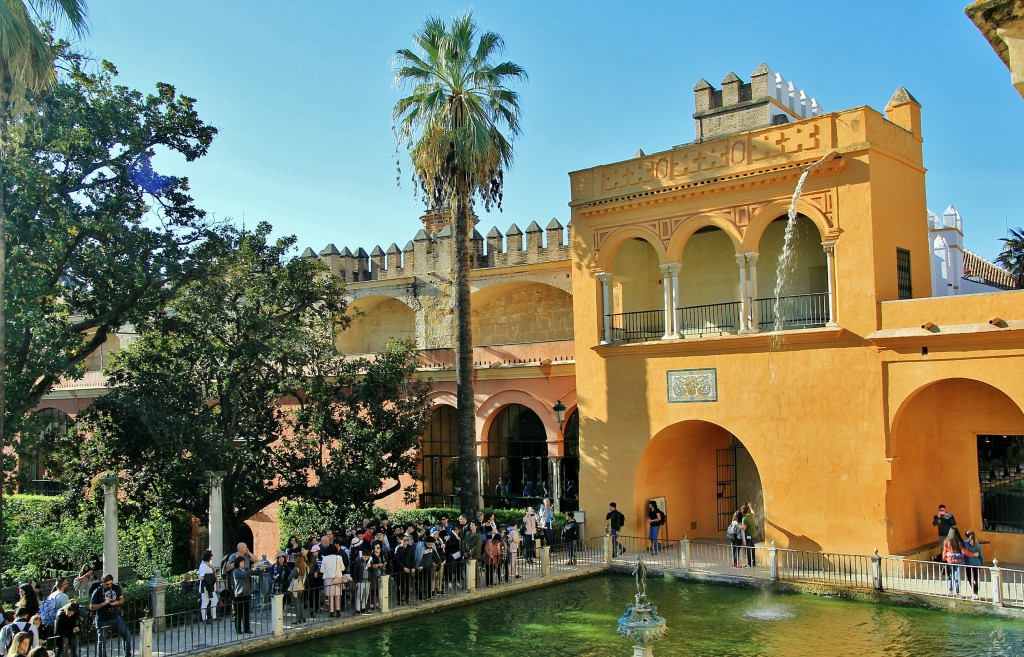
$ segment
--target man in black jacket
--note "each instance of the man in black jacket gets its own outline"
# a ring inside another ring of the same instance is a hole
[[[627,550],[618,542],[617,537],[621,530],[624,522],[624,515],[618,511],[616,502],[611,502],[606,517],[612,542],[613,557],[623,553]]]
[[[410,545],[410,539],[408,535],[402,535],[400,543],[395,551],[393,566],[393,571],[397,578],[398,604],[405,604],[410,602],[410,581],[415,571],[415,551]]]

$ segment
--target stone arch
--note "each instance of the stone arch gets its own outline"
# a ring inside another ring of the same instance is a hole
[[[763,232],[770,224],[781,216],[787,216],[791,201],[787,200],[776,200],[766,204],[753,214],[744,233],[741,247],[743,251],[757,251]],[[822,242],[837,239],[839,231],[831,225],[831,220],[815,206],[803,200],[799,200],[796,205],[797,212],[812,221],[817,228]]]
[[[549,445],[559,440],[558,426],[551,409],[555,402],[546,403],[528,392],[520,390],[506,390],[493,395],[478,407],[477,415],[482,422],[479,427],[478,435],[482,443],[486,444],[486,439],[490,432],[491,425],[498,412],[504,407],[513,404],[518,404],[528,407],[541,419]]]
[[[736,252],[741,252],[743,238],[735,224],[727,220],[717,213],[705,213],[686,218],[672,234],[666,252],[666,258],[673,262],[680,262],[687,242],[700,229],[708,227],[715,227],[721,229],[733,242]]]
[[[403,299],[388,295],[375,294],[354,298],[349,304],[352,320],[349,327],[337,334],[336,341],[337,348],[344,353],[376,353],[382,351],[389,339],[416,340],[415,311]]]
[[[472,295],[472,330],[475,346],[529,343],[573,339],[573,306],[571,294],[545,283],[526,280],[505,282],[480,289]]]
[[[685,534],[691,538],[722,538],[724,530],[723,524],[743,499],[753,501],[759,515],[763,514],[761,476],[754,457],[731,431],[720,425],[702,420],[687,420],[665,427],[651,438],[640,457],[634,479],[633,530],[646,537],[646,506],[649,499],[665,497],[665,511],[668,517],[667,527],[662,530],[660,539],[678,541]],[[735,471],[727,482],[720,473],[721,451],[732,452]],[[758,517],[758,526],[764,528],[763,517]]]
[[[441,390],[435,389],[428,393],[427,399],[433,406],[446,405],[458,408],[456,392],[451,390]]]
[[[602,271],[609,271],[614,260],[614,256],[621,246],[632,239],[640,239],[649,243],[658,256],[659,262],[666,262],[666,250],[663,242],[655,231],[645,226],[633,225],[616,229],[603,241],[595,261],[595,267]]]
[[[917,388],[902,401],[893,417],[887,455],[891,469],[886,492],[886,516],[889,524],[890,552],[902,552],[937,543],[938,536],[930,521],[939,502],[945,504],[957,519],[962,531],[971,528],[981,532],[983,525],[977,451],[979,435],[1024,435],[1024,413],[1018,403],[993,383],[971,378],[954,377],[932,381]]]

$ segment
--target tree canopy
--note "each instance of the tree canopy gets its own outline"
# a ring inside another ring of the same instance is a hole
[[[1005,268],[1013,277],[1018,289],[1024,288],[1024,228],[1009,229],[1009,236],[1001,239],[1003,243],[1003,249],[996,259],[996,263]]]

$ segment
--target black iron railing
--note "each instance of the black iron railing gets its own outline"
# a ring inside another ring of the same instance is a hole
[[[613,314],[609,315],[611,326],[611,340],[616,341],[643,341],[661,338],[665,332],[665,315],[664,310],[648,310],[642,311]]]
[[[676,308],[680,336],[698,336],[712,334],[732,333],[738,331],[740,322],[741,303],[738,301],[732,302]]]
[[[826,326],[830,318],[829,296],[826,292],[808,294],[766,298],[756,300],[758,325],[761,330],[775,330],[777,321],[779,325],[778,329],[785,330]],[[776,313],[777,304],[779,309],[779,315],[777,320]]]

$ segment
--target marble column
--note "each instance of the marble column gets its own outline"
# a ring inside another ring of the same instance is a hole
[[[757,252],[749,252],[745,254],[749,270],[749,314],[748,327],[750,332],[755,332],[759,331],[760,318],[757,300],[758,296],[757,273],[756,266],[759,255]]]
[[[118,544],[118,503],[117,498],[119,478],[112,475],[102,477],[100,481],[104,491],[104,528],[103,551],[103,574],[111,573],[117,582],[118,578],[119,561]]]
[[[661,274],[663,291],[664,329],[663,340],[671,339],[674,337],[673,332],[673,319],[672,321],[674,302],[670,278],[671,264],[661,264],[659,267]]]
[[[676,263],[671,266],[673,267],[671,275],[673,303],[673,335],[677,338],[681,338],[683,334],[682,327],[680,323],[680,318],[675,309],[680,306],[681,300],[679,289],[679,280],[681,264]]]
[[[207,480],[209,487],[209,505],[208,520],[209,548],[213,553],[213,564],[219,564],[221,559],[225,556],[224,549],[223,491],[223,480],[226,473],[222,472],[212,471],[207,473]]]
[[[739,324],[739,333],[747,333],[749,329],[747,320],[749,315],[749,309],[747,289],[746,266],[746,259],[745,254],[736,254],[735,258],[739,268],[739,299],[740,303]]]
[[[602,295],[603,305],[602,309],[603,323],[603,336],[600,344],[609,344],[612,342],[611,335],[611,291],[612,273],[600,273],[596,275],[602,286]]]
[[[829,318],[826,326],[831,327],[837,327],[836,298],[835,269],[834,254],[835,241],[821,243],[826,254],[827,268],[828,299],[829,309]]]

